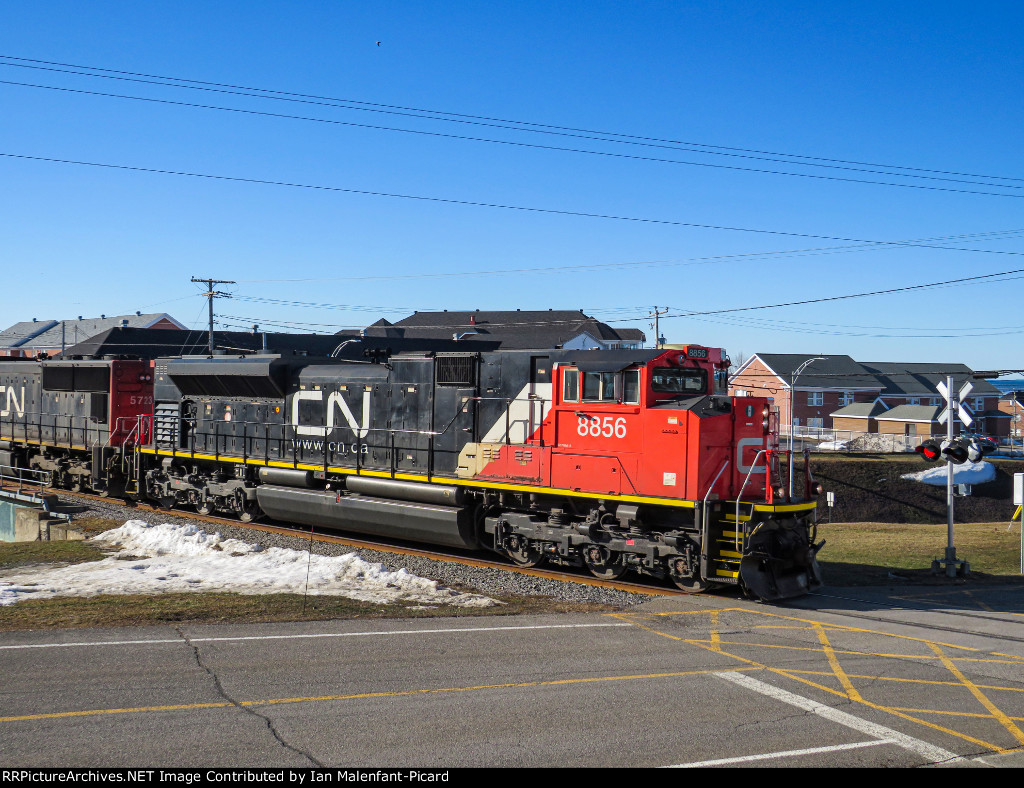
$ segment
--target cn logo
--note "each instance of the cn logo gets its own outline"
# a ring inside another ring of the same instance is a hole
[[[347,403],[340,392],[334,392],[329,395],[326,407],[326,427],[301,425],[299,415],[301,401],[322,401],[323,392],[315,391],[300,391],[293,394],[292,405],[292,424],[297,435],[326,437],[334,431],[335,423],[336,407],[340,411],[348,426],[355,433],[358,438],[363,438],[369,433],[370,415],[370,402],[371,392],[364,390],[362,400],[362,424],[357,423],[356,419]]]
[[[6,407],[0,411],[0,417],[8,417],[14,410],[19,418],[24,418],[25,388],[21,386],[21,398],[19,403],[14,386],[0,386],[0,401],[4,401],[4,393],[6,390],[6,398],[5,396]]]

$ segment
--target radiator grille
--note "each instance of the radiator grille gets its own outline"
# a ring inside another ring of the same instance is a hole
[[[457,356],[438,356],[435,360],[435,379],[438,386],[457,386],[470,387],[475,384],[476,360],[475,355],[459,355]]]

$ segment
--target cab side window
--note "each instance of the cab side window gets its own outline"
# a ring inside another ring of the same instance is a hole
[[[575,369],[569,369],[564,371],[563,376],[563,396],[562,398],[564,402],[580,402],[579,391],[579,371]]]
[[[585,372],[583,380],[583,402],[616,402],[615,382],[616,374],[608,372]]]
[[[627,370],[623,373],[622,384],[622,402],[626,404],[639,404],[640,380],[640,370]]]

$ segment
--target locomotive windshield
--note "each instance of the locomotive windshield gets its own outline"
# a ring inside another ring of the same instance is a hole
[[[707,390],[707,373],[705,369],[695,368],[656,367],[652,371],[651,386],[653,391],[658,392],[695,395],[704,394]]]

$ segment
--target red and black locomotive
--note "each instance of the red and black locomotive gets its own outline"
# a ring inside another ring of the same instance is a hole
[[[494,550],[525,567],[547,562],[584,567],[597,576],[611,578],[630,572],[669,580],[688,592],[731,583],[766,601],[800,595],[820,584],[815,537],[815,485],[807,470],[798,484],[786,478],[785,453],[778,450],[774,410],[767,398],[726,396],[727,360],[719,349],[693,345],[671,350],[550,351],[466,350],[466,342],[397,350],[367,340],[347,342],[333,358],[262,353],[243,357],[175,357],[140,363],[139,379],[150,373],[152,402],[145,416],[111,411],[105,425],[133,415],[136,427],[117,433],[131,451],[84,454],[78,462],[102,461],[104,472],[78,478],[127,491],[166,506],[190,505],[201,511],[230,511],[247,520],[260,516],[462,548]],[[66,458],[55,446],[60,432],[19,432],[7,414],[0,418],[0,433],[17,460],[42,468]],[[110,472],[115,465],[132,475],[128,482]],[[45,371],[40,396],[47,397]]]

